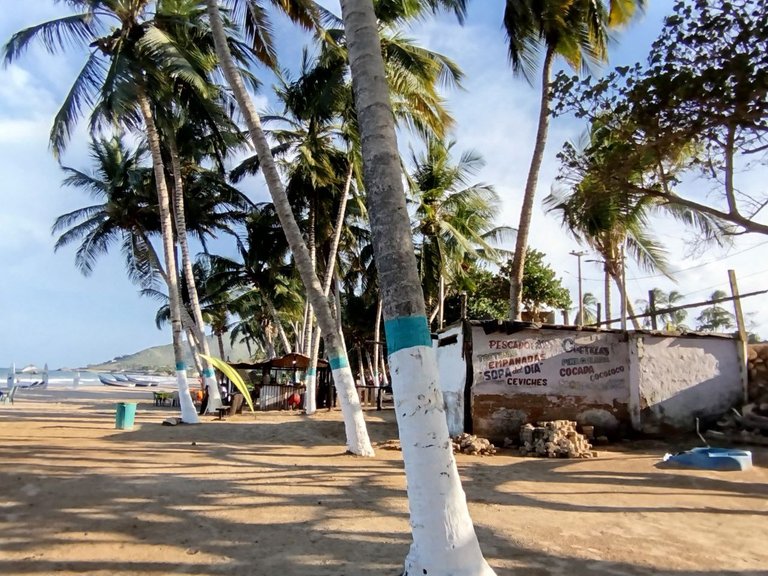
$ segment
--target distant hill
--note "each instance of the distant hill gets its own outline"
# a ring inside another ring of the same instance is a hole
[[[88,366],[88,370],[101,371],[115,371],[128,370],[143,371],[148,370],[173,372],[175,362],[172,344],[161,346],[151,347],[132,354],[117,357],[109,361]],[[229,336],[225,335],[224,339],[225,357],[230,361],[234,362],[250,360],[246,346],[242,344],[236,344],[233,348],[229,343]],[[215,337],[208,337],[211,355],[219,356],[218,344]],[[189,368],[194,366],[188,347],[185,342],[186,362]]]

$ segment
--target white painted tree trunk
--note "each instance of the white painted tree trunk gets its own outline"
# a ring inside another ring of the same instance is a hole
[[[364,176],[380,288],[382,297],[396,412],[406,474],[413,543],[404,564],[404,574],[408,576],[493,576],[494,572],[483,558],[470,516],[453,454],[438,378],[436,356],[432,346],[403,188],[401,167],[378,32],[378,24],[371,0],[341,0],[357,113],[361,134]]]
[[[174,185],[174,208],[177,236],[181,252],[182,266],[193,316],[190,328],[194,332],[203,355],[211,356],[210,349],[205,333],[205,326],[199,301],[190,252],[188,243],[185,210],[183,181],[181,171],[181,164],[175,140],[175,135],[171,134],[167,139],[169,145]],[[215,413],[217,409],[223,406],[220,392],[213,368],[207,361],[199,357],[197,350],[193,350],[193,356],[196,364],[201,365],[204,383],[208,391],[208,400],[206,406],[206,413]]]
[[[317,372],[317,363],[319,354],[320,340],[320,331],[319,326],[313,334],[309,361],[305,376],[305,383],[306,387],[304,405],[305,413],[310,416],[316,412],[316,394]]]
[[[399,433],[405,464],[413,541],[405,562],[404,576],[427,574],[439,576],[491,576],[495,574],[485,561],[478,543],[456,466],[449,436],[442,394],[438,385],[438,376],[435,352],[431,346],[417,346],[397,351],[390,355],[390,363]],[[417,377],[419,386],[410,385]]]
[[[337,214],[331,248],[329,254],[328,264],[325,274],[323,285],[323,294],[327,298],[329,294],[331,285],[335,274],[335,264],[346,212],[347,201],[354,172],[354,166],[350,160],[349,167]],[[312,348],[306,376],[305,413],[310,416],[316,412],[316,385],[317,363],[319,354],[320,338],[321,333],[319,327],[313,337]],[[339,336],[343,339],[343,333],[339,324]]]
[[[326,348],[343,414],[348,451],[363,456],[373,456],[374,452],[368,435],[362,410],[356,393],[348,359],[331,313],[327,297],[323,295],[322,287],[312,266],[308,250],[294,216],[272,155],[271,149],[261,126],[260,118],[254,107],[230,52],[225,31],[222,23],[217,0],[207,0],[207,7],[218,58],[224,75],[237,101],[248,128],[251,139],[260,161],[263,174],[281,224],[294,257],[295,264],[306,290],[308,298],[317,316],[319,325],[325,337]]]
[[[186,375],[186,369],[182,346],[182,326],[180,309],[181,301],[178,288],[178,276],[174,254],[173,229],[170,200],[165,181],[165,173],[161,152],[159,136],[156,128],[150,102],[142,90],[139,95],[139,102],[147,133],[147,138],[151,154],[157,192],[167,280],[169,292],[169,302],[173,340],[173,346],[176,365],[176,372],[181,412],[181,418],[184,423],[193,424],[199,422],[198,415],[190,395]]]

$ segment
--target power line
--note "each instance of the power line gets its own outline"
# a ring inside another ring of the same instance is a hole
[[[727,280],[722,282],[708,287],[695,290],[682,295],[682,297],[686,297],[700,292],[704,292],[712,289],[721,287],[730,283]],[[745,275],[740,275],[739,278],[740,280],[762,274],[768,272],[768,268],[760,271],[755,272]]]
[[[755,245],[711,261],[695,265],[670,272],[672,276],[681,273],[715,264],[768,244],[768,240]],[[630,280],[636,281],[657,278],[667,277],[667,275],[662,273],[635,277],[631,276]],[[594,278],[582,277],[582,280],[598,282],[603,282],[604,278]],[[574,277],[574,274],[566,270],[564,272]],[[747,276],[742,276],[742,278],[749,277]]]
[[[768,244],[768,240],[752,246],[711,261],[694,265],[689,267],[676,270],[669,272],[672,276],[692,270],[709,266],[742,254],[765,245]],[[667,275],[662,273],[656,274],[629,278],[632,280],[643,280],[657,278],[667,277]],[[592,281],[603,281],[603,279],[582,277],[583,280]],[[573,274],[565,270],[565,272],[573,276]]]
[[[733,253],[727,255],[709,262],[699,264],[670,272],[671,275],[674,275],[696,269],[705,267],[728,259],[739,255],[754,249],[768,244],[768,240]],[[641,280],[662,277],[666,277],[666,274],[657,274],[634,278],[637,280]]]

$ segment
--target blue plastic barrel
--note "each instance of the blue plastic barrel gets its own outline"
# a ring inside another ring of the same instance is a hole
[[[133,429],[136,410],[136,402],[120,402],[116,404],[116,412],[115,425],[116,429]]]

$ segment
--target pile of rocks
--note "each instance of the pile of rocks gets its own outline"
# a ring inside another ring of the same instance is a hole
[[[454,453],[461,453],[471,455],[481,455],[483,456],[495,454],[497,450],[493,444],[487,439],[465,433],[463,433],[451,439]],[[377,444],[378,448],[386,450],[394,450],[401,451],[402,448],[399,440],[386,440]]]
[[[453,447],[454,453],[462,453],[472,455],[494,455],[497,451],[494,445],[487,439],[466,433],[463,433],[453,438]]]
[[[597,457],[597,452],[592,451],[592,447],[585,436],[576,431],[577,422],[565,420],[556,420],[554,421],[538,422],[536,426],[529,424],[522,426],[520,432],[520,454],[528,456],[536,456],[554,458],[588,458]]]
[[[758,445],[768,445],[768,344],[753,344],[748,347],[748,394],[749,402],[737,409],[733,408],[718,420],[715,427],[707,430],[706,436],[712,439],[717,440]]]
[[[399,439],[391,439],[389,440],[383,441],[376,444],[380,449],[389,450],[401,451],[402,449]]]
[[[734,408],[728,413],[722,416],[717,422],[716,427],[707,431],[706,436],[715,440],[725,440],[736,443],[768,446],[768,402],[750,403],[742,406],[740,411]]]

